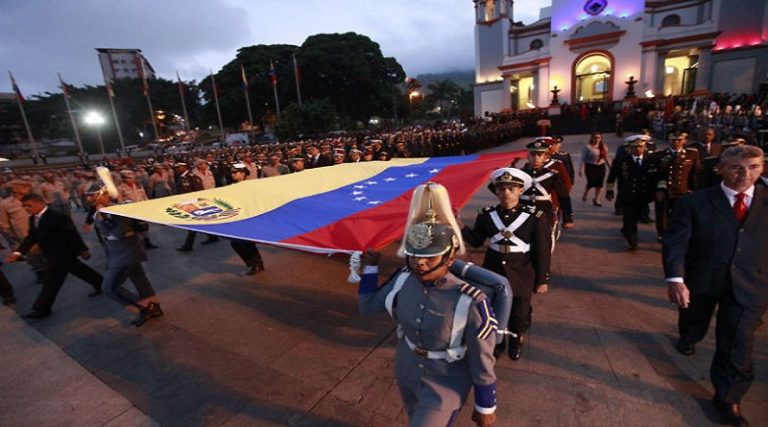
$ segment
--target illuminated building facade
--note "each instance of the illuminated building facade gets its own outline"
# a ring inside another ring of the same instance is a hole
[[[508,109],[521,109],[550,106],[556,86],[560,102],[624,100],[631,85],[637,97],[716,93],[754,93],[768,77],[768,0],[677,0],[655,1],[631,0],[552,0],[552,6],[540,10],[540,19],[527,25],[512,20],[515,2],[511,0],[474,0],[476,16],[475,35],[475,114],[479,116]],[[516,5],[523,8],[526,2],[521,0]]]

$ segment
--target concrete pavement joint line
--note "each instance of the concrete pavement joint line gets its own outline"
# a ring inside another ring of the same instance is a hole
[[[135,409],[145,416],[155,424],[155,420],[150,417],[150,416],[139,409],[132,401],[130,406],[124,411],[118,414],[111,419],[100,425],[105,426],[106,426],[110,424],[117,419],[121,417],[125,414]],[[106,385],[106,383],[102,381],[102,383]]]
[[[621,382],[612,362],[607,352],[604,344],[598,332],[597,328],[593,327],[591,329],[600,345],[602,352],[603,356],[607,362],[611,369],[611,372],[614,378],[617,383],[621,383]]]
[[[392,335],[396,332],[397,328],[393,327],[390,333],[387,334],[377,343],[360,359],[358,363],[351,367],[344,376],[343,376],[331,387],[317,399],[309,409],[297,420],[297,424],[301,422],[308,415],[313,412],[316,407],[340,384],[349,377],[349,375],[353,372],[376,350],[385,342],[389,340]]]

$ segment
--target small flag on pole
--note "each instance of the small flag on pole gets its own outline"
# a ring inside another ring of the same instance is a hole
[[[270,58],[270,69],[269,74],[272,84],[275,85],[277,84],[277,77],[273,62]]]
[[[107,82],[105,88],[106,86],[106,91],[108,95],[110,98],[114,98],[115,96],[115,94],[112,86],[111,83]]]
[[[23,96],[11,72],[9,70],[9,74],[12,82],[12,88],[16,95],[19,102],[21,103],[25,102],[25,98]]]
[[[296,54],[292,55],[294,70],[295,78],[297,82],[297,83],[301,81],[301,76],[299,66],[295,55]]]
[[[247,78],[244,67],[245,66],[241,65],[241,76],[243,88],[244,91],[247,92],[249,86]]]
[[[180,78],[178,71],[176,71],[178,86],[180,93],[183,93],[185,87],[184,84]]]

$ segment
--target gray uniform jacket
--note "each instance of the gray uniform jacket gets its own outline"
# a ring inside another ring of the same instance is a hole
[[[433,283],[424,283],[416,276],[411,273],[397,294],[393,305],[393,316],[398,325],[402,336],[397,345],[395,365],[398,384],[412,425],[446,425],[465,402],[471,388],[475,386],[475,399],[482,408],[495,408],[495,380],[493,348],[496,342],[493,333],[484,334],[490,324],[495,323],[489,302],[481,292],[477,292],[468,313],[462,341],[466,348],[465,357],[451,363],[444,359],[432,359],[424,356],[423,351],[445,351],[449,346],[455,311],[458,301],[463,294],[461,288],[466,282],[449,273],[443,278]],[[364,274],[360,285],[359,308],[364,315],[385,311],[385,300],[392,290],[399,276],[408,272],[400,271],[381,287],[376,288],[376,274]],[[419,349],[411,349],[406,339]],[[489,401],[488,393],[493,396]]]
[[[147,257],[140,234],[134,231],[134,220],[119,216],[106,214],[96,215],[95,225],[105,250],[108,269],[125,267],[146,261]]]

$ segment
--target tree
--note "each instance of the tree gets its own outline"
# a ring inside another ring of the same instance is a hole
[[[451,80],[447,79],[436,81],[428,85],[429,94],[427,95],[426,100],[437,107],[438,107],[442,116],[450,115],[457,101],[456,99],[460,92],[459,86]]]
[[[337,129],[336,125],[337,121],[335,109],[329,100],[313,101],[315,100],[304,103],[300,107],[297,102],[290,105],[282,112],[277,130],[280,137],[292,137],[302,133],[309,134],[322,134]]]
[[[366,37],[352,32],[343,34],[321,34],[309,37],[302,45],[297,56],[301,59],[303,91],[309,99],[329,99],[335,106],[340,115],[364,122],[373,115],[384,115],[389,116],[391,112],[393,95],[400,93],[396,85],[404,80],[405,74],[395,59],[383,57],[379,45]]]

